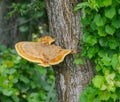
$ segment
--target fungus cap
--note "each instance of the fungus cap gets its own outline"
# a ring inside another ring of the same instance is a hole
[[[58,64],[64,60],[65,56],[69,54],[69,52],[70,54],[72,50],[67,49],[63,49],[59,46],[57,46],[53,44],[51,44],[51,45],[47,43],[46,45],[46,43],[36,42],[18,42],[15,46],[16,50],[20,56],[29,61],[37,63],[42,66],[44,67],[48,67],[49,66]]]

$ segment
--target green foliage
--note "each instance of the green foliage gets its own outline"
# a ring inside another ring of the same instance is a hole
[[[120,1],[118,0],[86,0],[86,2],[83,2],[77,5],[75,9],[75,11],[82,9],[83,16],[81,17],[81,21],[83,25],[83,37],[81,42],[82,44],[82,52],[81,57],[85,57],[91,59],[96,65],[96,74],[92,81],[91,85],[89,85],[80,97],[80,102],[116,102],[119,98],[120,100],[120,5]]]
[[[47,69],[37,65],[33,63],[31,63],[23,59],[16,54],[15,50],[11,49],[8,49],[4,46],[0,46],[0,96],[1,102],[46,102],[44,101],[48,100],[48,102],[53,102],[56,95],[55,96],[54,83],[54,78],[52,69],[50,68]]]
[[[22,1],[24,0],[21,1],[13,2],[11,6],[10,11],[8,15],[9,18],[15,16],[17,16],[18,28],[19,32],[20,31],[22,38],[24,38],[24,39],[28,37],[28,34],[35,32],[33,33],[39,33],[39,29],[38,26],[41,26],[39,25],[47,22],[47,16],[45,6],[45,1],[43,0],[36,0]]]

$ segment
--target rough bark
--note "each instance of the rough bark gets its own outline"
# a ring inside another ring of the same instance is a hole
[[[79,40],[81,39],[82,33],[81,31],[80,33],[81,28],[80,19],[80,13],[73,13],[73,10],[75,6],[78,1],[76,0],[46,0],[47,9],[49,18],[50,34],[50,35],[56,39],[56,44],[61,46],[64,48],[77,50],[79,47]],[[80,94],[84,89],[91,81],[92,78],[94,74],[94,71],[93,64],[86,60],[84,65],[78,65],[74,64],[74,55],[72,54],[70,55],[68,55],[63,62],[58,65],[54,66],[53,67],[55,72],[56,82],[56,87],[57,91],[58,99],[59,102],[79,102],[79,98]]]

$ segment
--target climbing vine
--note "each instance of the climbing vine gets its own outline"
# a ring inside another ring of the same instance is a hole
[[[85,57],[90,59],[95,63],[96,73],[95,77],[92,80],[91,84],[88,86],[80,97],[80,102],[116,102],[119,98],[120,100],[120,0],[85,0],[84,2],[80,3],[76,6],[75,11],[77,11],[80,9],[82,9],[82,17],[80,18],[83,26],[82,46],[82,52],[81,57]]]

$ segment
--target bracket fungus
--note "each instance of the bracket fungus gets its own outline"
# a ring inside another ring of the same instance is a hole
[[[69,49],[63,49],[59,46],[57,46],[54,44],[52,44],[55,40],[49,36],[46,36],[41,38],[37,41],[39,42],[26,42],[28,41],[18,42],[15,46],[16,50],[19,55],[25,59],[29,61],[37,63],[42,66],[44,67],[48,67],[49,66],[58,64],[64,60],[65,56],[71,53],[73,51]]]
[[[55,40],[56,39],[54,39],[49,36],[45,36],[40,38],[39,39],[38,41],[45,44],[49,45],[53,43]]]

